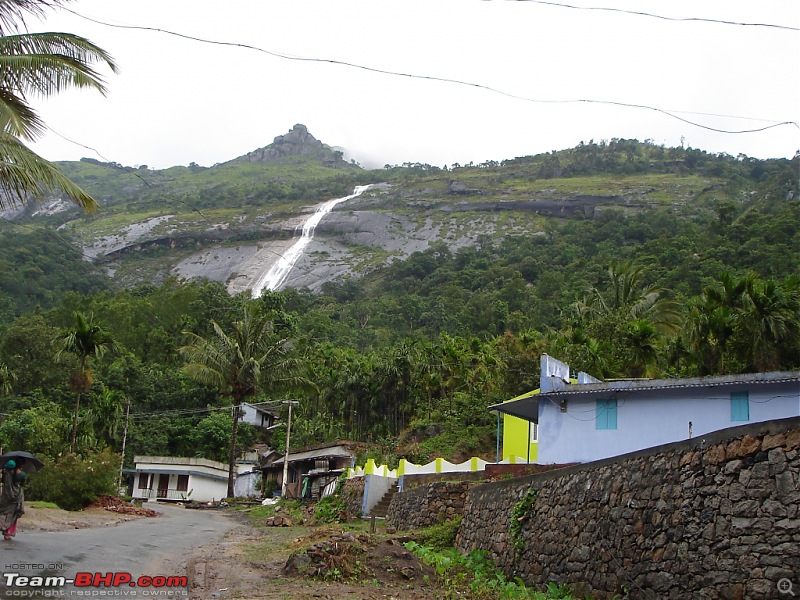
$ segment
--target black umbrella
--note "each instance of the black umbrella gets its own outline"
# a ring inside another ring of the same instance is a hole
[[[29,473],[34,473],[43,468],[44,464],[41,460],[29,452],[23,451],[12,451],[0,455],[0,468],[4,467],[8,460],[14,460],[18,466],[22,466],[24,472]]]

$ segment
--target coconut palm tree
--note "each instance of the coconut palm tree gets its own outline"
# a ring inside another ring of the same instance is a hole
[[[60,360],[66,355],[73,355],[79,360],[79,370],[70,377],[70,387],[76,395],[76,402],[70,444],[70,451],[74,453],[77,431],[78,417],[82,394],[86,393],[91,387],[93,380],[90,364],[92,358],[100,359],[109,351],[116,353],[122,352],[123,348],[108,332],[99,325],[95,323],[93,315],[88,316],[76,311],[74,315],[74,323],[73,328],[64,332],[56,337],[55,342],[61,344],[55,356],[56,360]]]
[[[644,284],[644,273],[642,268],[634,266],[629,260],[610,266],[608,270],[610,285],[605,293],[595,288],[590,288],[589,297],[582,302],[576,302],[573,307],[579,316],[603,315],[621,311],[631,320],[646,319],[661,333],[677,333],[681,320],[678,304],[674,301],[667,298],[667,290],[657,286],[652,286]]]
[[[250,301],[244,307],[242,320],[233,322],[231,333],[226,333],[218,323],[212,320],[213,337],[205,338],[192,332],[184,332],[188,343],[178,350],[186,361],[182,371],[197,382],[214,388],[224,397],[230,397],[233,402],[233,422],[229,461],[228,497],[234,497],[233,480],[235,461],[235,448],[240,406],[243,401],[265,391],[279,391],[307,387],[312,384],[301,374],[303,364],[295,349],[295,340],[287,330],[276,331],[273,316],[263,313],[258,303]]]
[[[105,84],[99,73],[92,66],[97,63],[104,64],[116,73],[116,66],[109,54],[82,37],[66,33],[16,33],[24,29],[24,17],[28,15],[41,16],[45,10],[62,4],[64,0],[1,0],[0,5],[0,209],[24,203],[29,197],[40,198],[49,191],[61,192],[87,210],[93,210],[97,205],[90,196],[61,173],[59,169],[29,149],[22,140],[33,141],[46,130],[44,123],[28,101],[30,97],[48,97],[68,88],[93,88],[105,94]]]

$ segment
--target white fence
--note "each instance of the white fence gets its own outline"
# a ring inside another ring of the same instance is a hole
[[[376,465],[374,459],[369,459],[363,467],[357,466],[348,469],[347,477],[352,478],[367,475],[373,475],[392,478],[396,479],[406,475],[463,472],[476,472],[485,470],[486,464],[493,464],[477,457],[473,457],[468,460],[458,464],[452,463],[442,458],[438,458],[425,465],[417,465],[405,459],[400,459],[397,469],[389,469],[387,465]],[[519,457],[513,457],[503,461],[499,464],[526,464],[526,459]]]

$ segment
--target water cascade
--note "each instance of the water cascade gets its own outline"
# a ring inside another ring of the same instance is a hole
[[[353,194],[340,198],[330,200],[320,205],[316,210],[303,224],[301,237],[285,252],[278,259],[262,277],[261,276],[252,289],[253,297],[259,297],[265,289],[271,291],[278,290],[285,282],[293,267],[312,239],[317,226],[325,215],[332,211],[334,207],[340,203],[356,197],[360,195],[371,187],[370,185],[355,187]]]

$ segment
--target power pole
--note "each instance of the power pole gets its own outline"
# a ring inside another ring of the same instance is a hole
[[[238,424],[240,409],[240,405],[236,404],[233,408],[233,419],[231,440],[229,456],[229,467],[227,493],[227,498],[234,499],[234,477],[236,453],[236,441],[238,429]]]
[[[292,406],[299,403],[295,400],[289,400],[287,401],[283,401],[284,404],[288,404],[287,430],[286,437],[283,471],[281,497],[284,498],[286,497],[288,478],[288,460],[291,426]]]
[[[122,477],[125,454],[126,442],[129,419],[130,403],[130,399],[128,396],[127,400],[125,421],[124,428],[121,451],[121,455],[120,466],[117,484],[117,491],[121,488]]]

